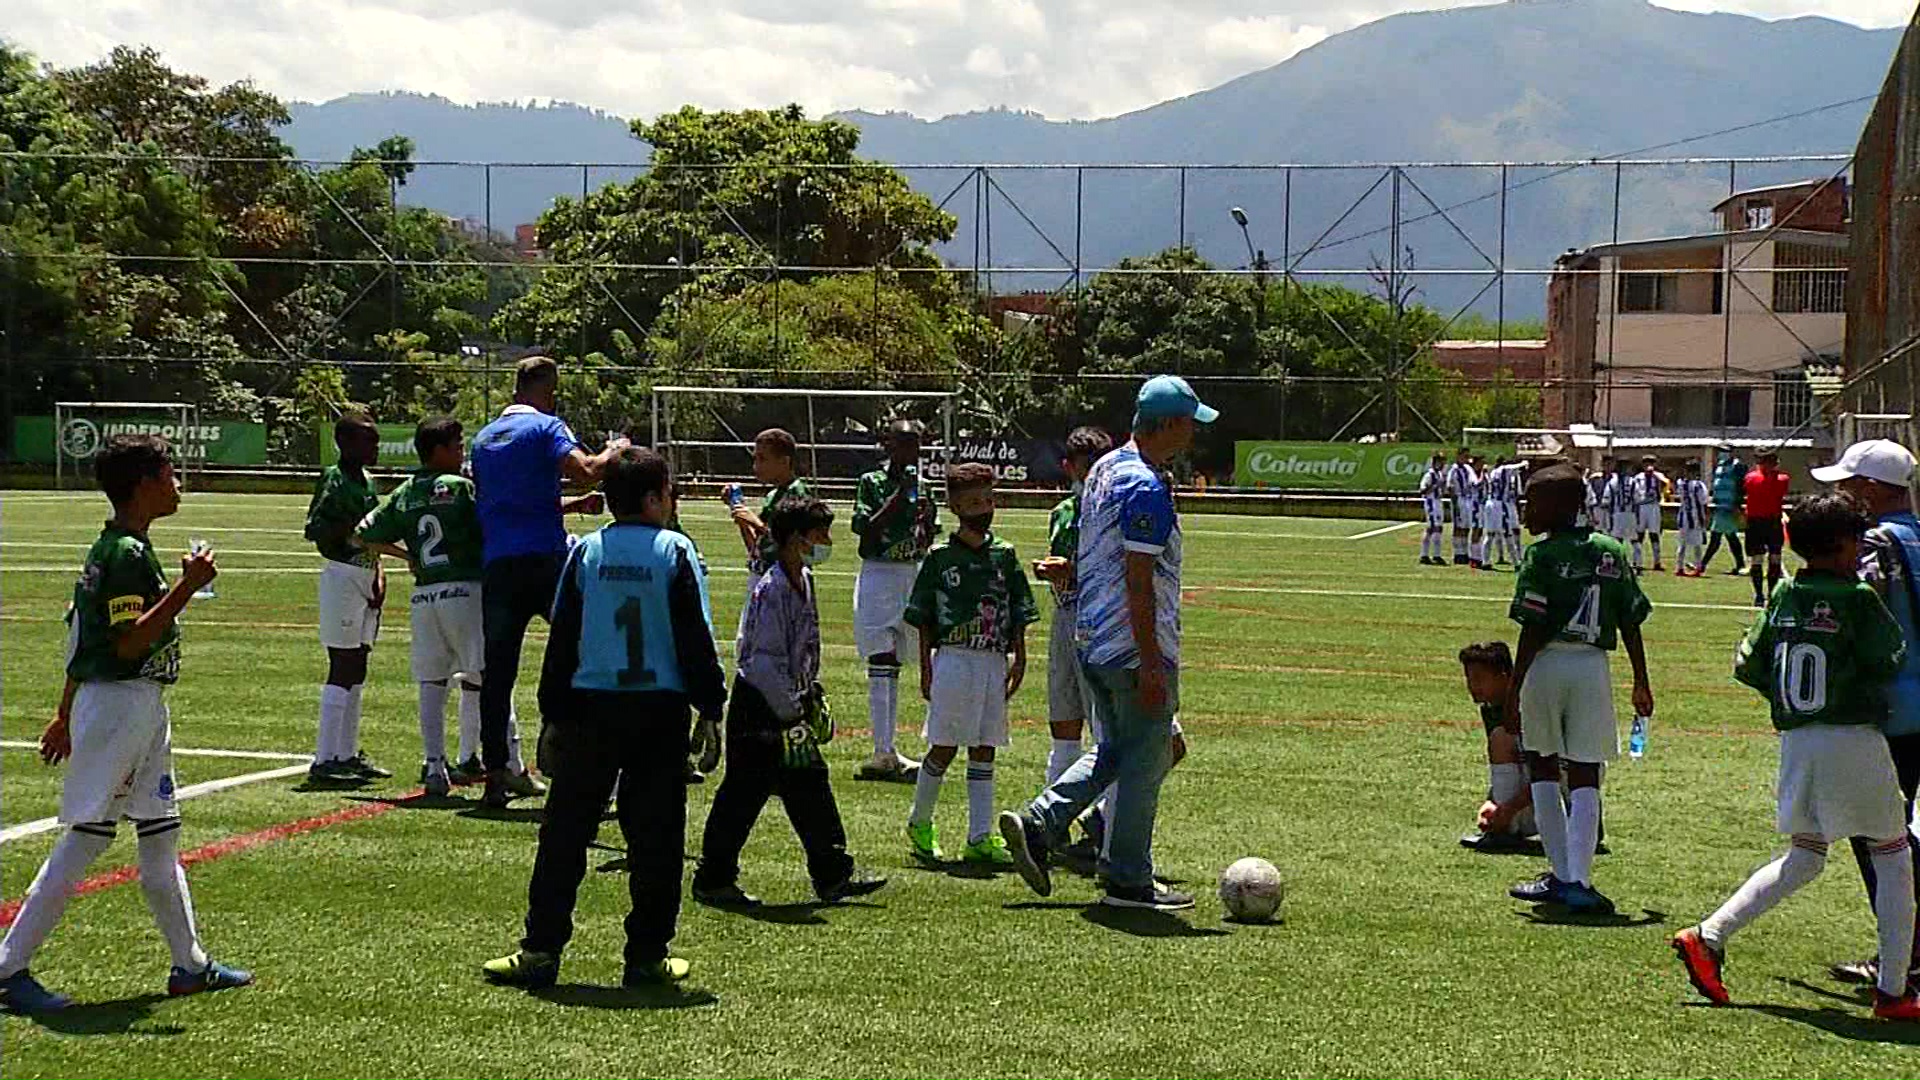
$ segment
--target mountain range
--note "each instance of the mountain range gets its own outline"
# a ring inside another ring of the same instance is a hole
[[[1282,63],[1192,95],[1100,121],[1059,121],[1001,108],[931,120],[895,113],[840,113],[863,130],[862,155],[908,166],[907,177],[961,219],[945,255],[956,264],[994,269],[998,292],[1071,284],[1074,258],[1087,270],[1184,241],[1221,266],[1247,265],[1249,245],[1303,273],[1362,286],[1373,266],[1412,265],[1420,295],[1445,309],[1468,303],[1491,315],[1501,288],[1509,315],[1538,315],[1546,266],[1569,246],[1711,229],[1710,207],[1731,190],[1832,174],[1843,163],[1808,161],[1736,165],[1586,166],[1327,168],[1363,162],[1561,162],[1618,156],[1680,158],[1849,154],[1900,38],[1899,29],[1871,30],[1817,17],[1781,20],[1670,11],[1639,0],[1519,0],[1505,4],[1395,15],[1328,38]],[[301,157],[335,159],[396,132],[413,138],[420,160],[512,162],[491,170],[491,222],[500,230],[534,219],[553,197],[633,174],[648,154],[617,116],[575,105],[461,105],[436,97],[387,92],[294,106],[286,137]],[[409,182],[405,197],[457,217],[487,218],[487,170],[426,165]],[[1490,269],[1503,252],[1510,274],[1497,290]],[[552,168],[545,163],[586,161],[622,167]],[[1249,217],[1245,235],[1227,210],[1237,206]],[[976,173],[976,162],[1007,166]]]

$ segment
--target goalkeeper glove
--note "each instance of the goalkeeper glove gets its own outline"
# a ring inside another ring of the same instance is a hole
[[[696,768],[703,773],[711,773],[718,767],[722,755],[723,739],[720,722],[703,718],[696,723],[690,746],[690,754],[696,757]]]

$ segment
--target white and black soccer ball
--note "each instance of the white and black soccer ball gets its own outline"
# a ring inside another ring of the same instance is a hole
[[[1219,893],[1223,905],[1232,920],[1249,923],[1265,923],[1273,920],[1278,913],[1284,894],[1284,884],[1278,869],[1267,860],[1256,857],[1246,857],[1235,862],[1222,873],[1219,883]]]

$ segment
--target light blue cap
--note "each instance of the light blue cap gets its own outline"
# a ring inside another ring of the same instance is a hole
[[[1217,410],[1201,402],[1189,384],[1179,376],[1161,375],[1148,380],[1142,387],[1137,397],[1134,423],[1137,427],[1144,421],[1184,418],[1191,418],[1200,424],[1212,423],[1220,416]]]

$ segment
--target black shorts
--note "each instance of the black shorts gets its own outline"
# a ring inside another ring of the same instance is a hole
[[[1746,538],[1749,559],[1755,559],[1764,554],[1779,556],[1784,552],[1784,532],[1781,518],[1748,518],[1746,529]]]

